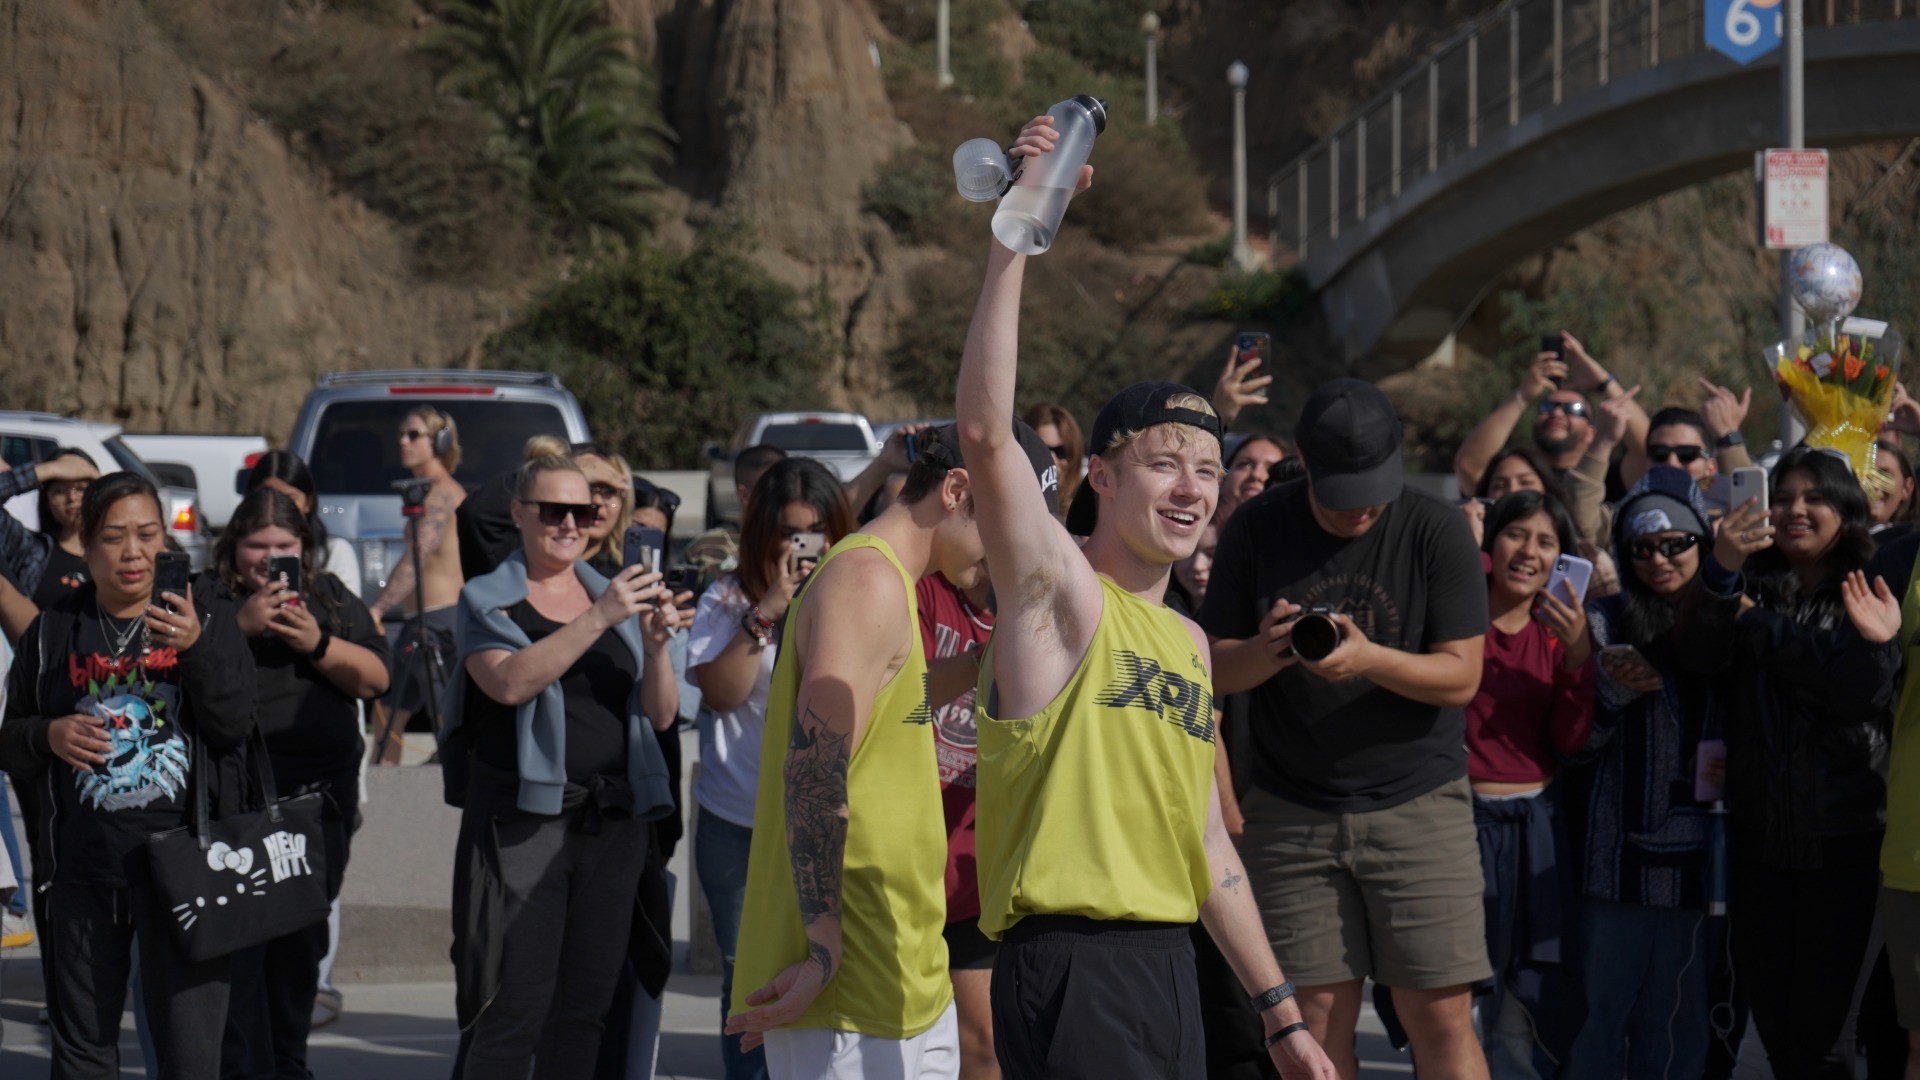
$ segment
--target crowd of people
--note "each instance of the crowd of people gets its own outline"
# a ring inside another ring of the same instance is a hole
[[[326,535],[306,464],[281,451],[261,457],[207,570],[180,590],[154,586],[168,538],[153,485],[69,451],[0,475],[0,500],[39,490],[41,532],[0,513],[0,627],[11,650],[0,754],[23,812],[24,858],[6,818],[9,932],[38,932],[56,1078],[118,1076],[120,1016],[130,994],[152,1076],[307,1078],[310,1027],[341,1007],[329,975],[366,765],[395,762],[409,727],[433,729],[448,801],[461,809],[452,901],[459,1077],[651,1077],[672,950],[667,862],[692,814],[693,864],[723,959],[720,1059],[726,1078],[1354,1077],[1365,996],[1421,1077],[1723,1080],[1749,1042],[1779,1078],[1920,1077],[1920,696],[1902,676],[1920,641],[1920,508],[1901,436],[1920,435],[1920,406],[1900,395],[1866,483],[1843,456],[1802,445],[1769,462],[1762,492],[1729,498],[1751,397],[1702,380],[1700,400],[1648,411],[1572,334],[1561,334],[1460,446],[1454,503],[1408,485],[1400,418],[1375,385],[1335,378],[1310,394],[1289,439],[1231,430],[1271,379],[1234,353],[1210,395],[1167,381],[1122,388],[1086,426],[1053,402],[1015,412],[1023,257],[995,244],[965,347],[951,424],[903,427],[853,481],[768,446],[735,456],[741,522],[693,542],[673,568],[627,550],[630,526],[670,532],[678,502],[605,447],[536,436],[518,469],[468,491],[454,479],[461,438],[448,416],[423,404],[396,431],[402,462],[420,484],[404,557],[368,604],[351,554]],[[320,794],[312,851],[335,917],[212,958],[189,948],[158,884],[148,837],[257,806],[276,792]],[[683,809],[678,729],[697,725],[701,770]],[[1049,152],[1056,133],[1038,117],[1010,150],[1022,159]]]

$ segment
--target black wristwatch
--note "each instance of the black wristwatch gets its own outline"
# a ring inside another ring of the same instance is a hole
[[[1250,1000],[1256,1012],[1263,1012],[1295,996],[1296,986],[1290,979],[1259,994],[1250,996]]]
[[[1740,431],[1734,430],[1715,439],[1715,447],[1720,450],[1725,450],[1744,445],[1744,437]]]
[[[319,641],[315,648],[310,652],[308,657],[311,662],[318,664],[323,660],[330,646],[333,636],[326,628],[322,627]]]

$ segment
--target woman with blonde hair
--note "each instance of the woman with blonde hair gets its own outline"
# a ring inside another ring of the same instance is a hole
[[[1058,484],[1059,504],[1063,509],[1072,505],[1072,496],[1082,480],[1086,466],[1085,444],[1080,427],[1071,413],[1062,405],[1052,402],[1043,402],[1030,407],[1023,418],[1049,448],[1059,469]]]

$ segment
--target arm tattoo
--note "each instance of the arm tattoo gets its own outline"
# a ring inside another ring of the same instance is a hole
[[[809,925],[821,917],[840,918],[841,892],[848,809],[849,735],[831,730],[826,719],[808,707],[794,722],[784,770],[787,831],[791,867],[803,922]]]
[[[830,951],[823,943],[809,941],[809,959],[816,961],[821,969],[821,980],[823,984],[831,980],[833,972],[833,963]]]
[[[452,495],[436,486],[427,499],[422,516],[412,522],[408,543],[396,565],[391,569],[387,584],[375,602],[391,608],[404,605],[410,597],[414,582],[413,555],[412,548],[417,546],[423,562],[437,552],[441,544],[448,524],[452,519],[455,507]]]
[[[1228,867],[1226,876],[1221,882],[1222,887],[1237,892],[1239,885],[1244,879],[1235,867]]]

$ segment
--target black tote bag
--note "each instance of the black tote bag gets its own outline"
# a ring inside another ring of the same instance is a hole
[[[263,739],[256,728],[249,738],[250,765],[257,782],[261,808],[211,820],[209,789],[212,779],[202,741],[196,738],[192,749],[195,797],[193,824],[149,836],[147,851],[156,893],[172,918],[170,929],[177,947],[193,962],[212,960],[277,938],[325,920],[330,911],[321,820],[323,795],[316,791],[285,800],[277,798]]]

